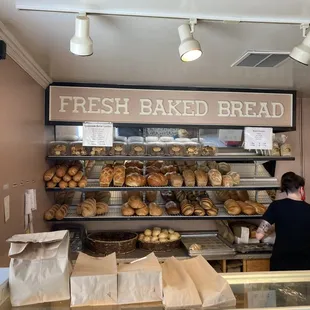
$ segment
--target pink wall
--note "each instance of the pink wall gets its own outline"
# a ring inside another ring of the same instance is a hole
[[[5,240],[14,234],[24,232],[24,193],[26,188],[35,188],[37,191],[38,210],[34,213],[34,225],[35,231],[44,230],[45,224],[42,218],[42,213],[50,204],[44,189],[42,178],[43,173],[47,165],[45,161],[46,151],[47,130],[44,125],[44,91],[28,74],[9,58],[0,62],[0,105],[1,109],[0,118],[0,139],[1,143],[0,158],[1,167],[0,180],[0,267],[8,264],[8,260],[7,255],[9,247]],[[10,196],[10,210],[11,216],[7,223],[4,222],[4,215],[3,198],[8,195]]]

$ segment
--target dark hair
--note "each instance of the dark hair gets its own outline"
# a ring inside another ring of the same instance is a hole
[[[284,174],[283,175],[281,179],[281,191],[284,192],[288,193],[289,192],[296,192],[300,187],[304,187],[305,183],[305,182],[304,178],[298,175],[293,172],[288,172]]]

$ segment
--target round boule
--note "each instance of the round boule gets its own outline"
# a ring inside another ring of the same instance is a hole
[[[139,236],[138,240],[142,241],[144,238],[145,237],[143,233],[140,233]]]
[[[152,236],[153,234],[154,237],[158,237],[161,232],[159,231],[161,230],[153,230]]]
[[[151,241],[151,237],[147,236],[145,236],[143,240],[145,242],[150,242]]]
[[[144,232],[144,235],[147,236],[152,236],[152,231],[150,229],[146,229]]]
[[[168,238],[168,233],[162,232],[157,236],[160,238]]]
[[[174,230],[172,229],[170,229],[168,230],[169,234],[173,234],[174,232]]]
[[[158,238],[154,236],[151,238],[151,242],[155,242],[153,243],[158,242]]]
[[[168,234],[168,229],[164,229],[160,232]]]
[[[179,239],[179,238],[176,234],[172,234],[169,236],[169,240],[171,241],[175,241]]]
[[[167,238],[160,238],[159,241],[161,243],[165,243],[169,241]]]

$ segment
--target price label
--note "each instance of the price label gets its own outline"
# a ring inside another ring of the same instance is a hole
[[[240,142],[242,138],[242,130],[232,130],[220,129],[219,132],[219,139],[224,142],[231,141],[233,141]]]
[[[250,127],[246,127],[244,131],[244,140],[245,144],[244,148],[248,150],[256,149],[261,150],[271,150],[272,148],[272,143],[273,129],[271,128]]]
[[[247,293],[248,304],[248,308],[263,308],[276,307],[276,292],[273,290],[266,290],[264,291],[251,291]]]
[[[83,146],[108,146],[108,147],[113,145],[113,125],[112,123],[104,122],[86,122],[84,123],[83,124]]]

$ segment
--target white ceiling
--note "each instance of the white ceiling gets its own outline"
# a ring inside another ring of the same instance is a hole
[[[183,63],[179,60],[178,49],[179,41],[177,27],[185,21],[180,19],[140,17],[136,16],[113,16],[91,15],[91,36],[94,42],[94,56],[83,58],[72,55],[69,51],[69,42],[74,32],[74,24],[75,14],[69,13],[18,11],[13,0],[0,0],[0,19],[45,71],[56,81],[159,85],[222,87],[295,88],[310,95],[310,86],[309,69],[291,60],[276,68],[240,68],[230,67],[246,50],[271,51],[288,51],[303,40],[298,22],[310,21],[310,1],[304,0],[233,0],[168,1],[89,0],[73,1],[82,5],[90,5],[93,11],[102,10],[105,6],[107,12],[112,14],[151,15],[187,17],[197,16],[203,18],[239,20],[284,21],[295,23],[295,25],[280,24],[246,23],[233,24],[229,23],[200,21],[196,28],[195,37],[200,41],[204,54],[199,60],[191,63]],[[53,3],[60,10],[67,10],[70,6],[73,11],[79,11],[81,7],[72,7],[72,0],[55,1],[37,0],[18,0],[18,3],[42,5],[41,9],[46,9],[46,3]],[[179,6],[172,6],[179,2]]]

